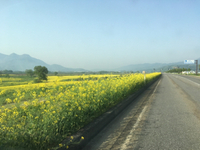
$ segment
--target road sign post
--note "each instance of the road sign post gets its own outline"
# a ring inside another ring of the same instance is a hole
[[[198,66],[198,60],[184,60],[184,64],[196,64],[196,75],[198,75],[198,69],[199,71]]]
[[[198,60],[195,60],[196,64],[196,75],[198,75]]]
[[[141,72],[144,74],[144,85],[146,85],[146,76],[145,71]]]
[[[195,60],[184,60],[184,64],[194,64],[195,62]]]

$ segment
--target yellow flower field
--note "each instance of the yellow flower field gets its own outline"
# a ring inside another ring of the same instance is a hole
[[[110,77],[115,77],[120,75],[114,75],[106,74],[104,75],[89,75],[75,76],[48,76],[48,82],[61,81],[68,79],[72,79],[70,80],[74,79],[83,78],[84,79],[91,78],[95,78]]]
[[[129,75],[118,76],[114,78],[110,76],[107,78],[100,78],[97,80],[69,81],[65,82],[59,82],[65,79],[69,79],[69,77],[59,77],[59,79],[55,77],[48,77],[51,82],[47,83],[33,84],[25,85],[13,88],[9,88],[1,89],[0,96],[4,97],[4,102],[1,107],[0,112],[0,146],[24,147],[28,149],[47,149],[58,145],[64,139],[80,129],[97,117],[121,101],[127,96],[144,86],[144,74],[127,74]],[[149,82],[161,74],[159,73],[146,74],[146,81]],[[9,108],[5,107],[11,103],[14,104]],[[11,97],[6,97],[6,93]]]

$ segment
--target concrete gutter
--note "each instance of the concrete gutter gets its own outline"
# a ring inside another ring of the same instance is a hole
[[[79,142],[82,135],[84,138],[85,139],[80,141],[82,142],[73,145],[69,145],[69,148],[67,149],[65,145],[65,147],[58,148],[58,150],[77,150],[81,150],[91,139],[95,137],[96,133],[97,134],[108,124],[123,110],[136,98],[141,94],[156,81],[160,78],[162,74],[161,74],[153,80],[148,83],[142,88],[115,106],[103,114],[87,125],[82,129],[72,136],[74,137],[73,142]],[[70,139],[66,139],[61,143],[63,144],[67,143],[71,140]]]

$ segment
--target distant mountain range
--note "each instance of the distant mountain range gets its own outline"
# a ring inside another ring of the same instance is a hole
[[[0,53],[0,70],[6,70],[21,71],[25,71],[27,69],[34,69],[35,66],[39,66],[39,65],[47,67],[49,71],[55,72],[53,71],[66,72],[83,72],[87,71],[87,70],[80,68],[67,68],[60,65],[55,64],[51,65],[48,64],[41,60],[34,58],[27,54],[19,55],[13,53],[9,55],[7,55]]]
[[[13,53],[9,55],[7,55],[0,53],[0,70],[7,70],[20,71],[24,71],[27,69],[34,69],[34,67],[39,65],[44,66],[45,66],[49,69],[48,70],[53,72],[55,71],[62,72],[87,72],[89,71],[81,68],[67,68],[56,64],[50,65],[41,60],[34,58],[27,54],[20,55]],[[132,72],[140,71],[153,72],[155,68],[155,71],[166,71],[173,68],[177,67],[182,68],[189,68],[193,70],[195,70],[195,66],[194,64],[190,65],[186,65],[182,60],[181,62],[171,63],[157,63],[149,64],[151,63],[137,64],[129,65],[114,69],[110,70],[103,70],[106,71],[122,71],[120,72],[127,71],[134,71]],[[92,71],[103,71],[97,69]],[[200,57],[198,60],[198,61],[200,65]]]
[[[184,60],[180,62],[170,63],[157,63],[149,64],[151,63],[137,64],[129,65],[114,69],[114,71],[134,71],[132,72],[140,71],[153,72],[155,68],[155,71],[162,71],[162,72],[166,71],[170,69],[177,68],[191,68],[189,69],[194,70],[196,69],[196,65],[194,64],[184,64]],[[198,60],[198,64],[200,64],[200,58],[194,60]]]

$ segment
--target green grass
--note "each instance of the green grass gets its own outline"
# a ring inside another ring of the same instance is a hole
[[[33,81],[35,77],[30,77],[23,75],[13,75],[9,77],[1,76],[0,77],[1,80],[5,80],[4,79],[8,81],[4,81],[0,82],[0,87],[7,86],[21,85],[28,84],[28,83]],[[13,81],[10,79],[17,79],[20,78],[20,80]]]

